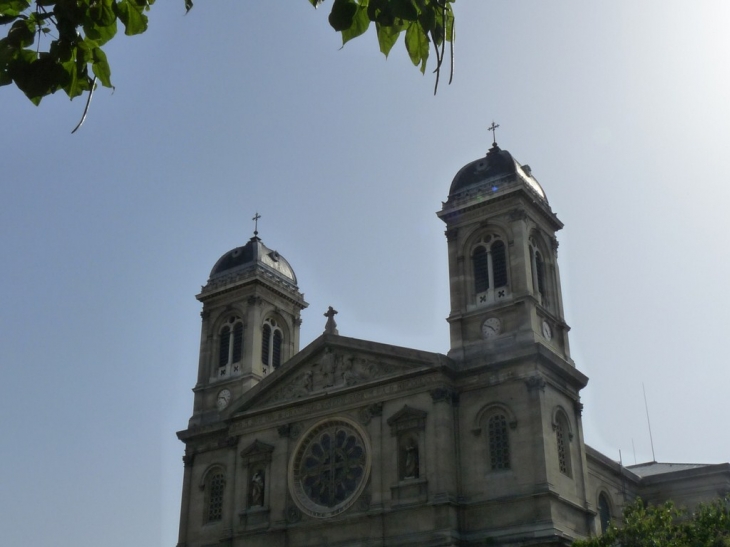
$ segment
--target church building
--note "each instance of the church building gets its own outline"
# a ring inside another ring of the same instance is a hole
[[[324,333],[300,351],[300,312],[307,307],[290,263],[255,234],[246,244],[221,256],[197,298],[202,304],[201,344],[192,418],[178,437],[185,444],[183,490],[178,547],[455,546],[556,546],[601,533],[611,521],[619,521],[623,506],[638,496],[655,503],[670,499],[689,507],[730,492],[730,463],[718,465],[651,463],[625,467],[584,444],[580,393],[589,381],[572,360],[562,301],[556,234],[563,227],[533,173],[494,143],[486,155],[464,166],[455,176],[438,217],[444,222],[448,251],[450,301],[450,349],[446,355],[338,335],[333,308],[329,309]]]

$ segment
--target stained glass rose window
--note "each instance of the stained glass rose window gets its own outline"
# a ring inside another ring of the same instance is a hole
[[[290,465],[290,485],[292,496],[301,510],[311,516],[322,518],[339,514],[351,506],[365,487],[370,469],[370,451],[366,435],[356,423],[346,418],[339,418],[322,421],[316,424],[304,434],[296,449]]]

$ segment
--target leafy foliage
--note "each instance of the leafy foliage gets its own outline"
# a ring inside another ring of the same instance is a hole
[[[694,513],[690,514],[683,510],[678,509],[670,502],[657,506],[648,505],[639,498],[634,503],[626,507],[623,514],[624,524],[620,528],[613,525],[600,537],[574,542],[573,547],[612,547],[620,545],[622,547],[730,547],[730,499],[718,500],[711,504],[701,505]]]
[[[454,36],[454,18],[451,4],[456,0],[334,0],[329,17],[330,24],[336,31],[341,32],[343,45],[366,32],[371,23],[375,24],[380,50],[387,57],[401,33],[405,32],[404,44],[411,60],[424,74],[432,43],[436,56],[436,89],[438,85],[441,66],[444,60],[445,43],[450,42],[453,46]],[[321,5],[324,0],[309,0],[315,8]],[[449,53],[453,60],[453,48]]]
[[[0,85],[16,84],[36,106],[47,95],[63,89],[71,99],[87,91],[91,91],[97,79],[104,87],[112,87],[110,66],[102,47],[117,34],[119,20],[124,28],[124,33],[129,36],[139,34],[147,30],[148,22],[146,14],[154,0],[37,0],[33,3],[29,0],[0,0],[0,24],[10,26],[6,36],[0,40]]]
[[[46,95],[62,90],[72,99],[89,90],[89,100],[97,81],[106,87],[112,87],[111,68],[102,47],[117,34],[119,24],[124,27],[124,34],[130,36],[146,32],[148,25],[147,13],[155,0],[0,0],[0,25],[7,28],[7,35],[0,40],[0,86],[14,84],[37,106]],[[371,23],[375,23],[380,50],[387,56],[401,33],[405,32],[405,45],[412,62],[424,72],[429,55],[430,44],[434,45],[437,58],[437,82],[444,56],[444,43],[453,41],[454,20],[451,5],[455,0],[334,0],[329,18],[330,25],[342,35],[343,44],[367,31]],[[183,0],[187,12],[194,6],[192,0]],[[316,7],[324,0],[308,0]]]

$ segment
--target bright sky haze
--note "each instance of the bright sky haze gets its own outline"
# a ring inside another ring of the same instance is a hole
[[[173,547],[177,542],[184,446],[175,436],[191,416],[198,361],[201,305],[194,299],[219,256],[250,239],[256,211],[260,238],[290,261],[309,306],[303,313],[302,348],[323,332],[327,307],[335,307],[340,335],[445,353],[449,350],[447,257],[443,223],[435,216],[458,169],[488,151],[494,119],[498,144],[531,169],[565,227],[558,235],[560,271],[573,360],[591,380],[582,394],[584,438],[589,445],[626,464],[653,460],[641,385],[646,389],[657,461],[716,463],[730,461],[727,337],[730,328],[729,179],[725,166],[730,135],[730,3],[723,1],[459,1],[454,5],[457,29],[454,82],[433,94],[434,75],[420,75],[398,42],[387,61],[379,52],[373,29],[340,50],[340,37],[327,24],[331,0],[315,11],[307,1],[198,3],[186,17],[182,0],[170,0],[153,5],[147,34],[130,38],[120,34],[106,48],[116,90],[97,89],[85,125],[72,136],[86,98],[70,101],[60,92],[35,107],[15,88],[3,86],[1,229],[0,396],[0,545],[51,545],[55,547]]]

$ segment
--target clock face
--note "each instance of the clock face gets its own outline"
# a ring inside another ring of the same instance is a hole
[[[485,339],[489,339],[494,337],[498,335],[501,331],[501,322],[497,317],[492,317],[486,319],[482,325],[482,334]]]
[[[545,339],[549,341],[552,339],[552,331],[550,326],[547,322],[547,321],[543,320],[542,325],[542,333]]]
[[[217,402],[217,407],[219,411],[225,409],[228,405],[230,401],[231,397],[231,393],[227,388],[218,393]]]

